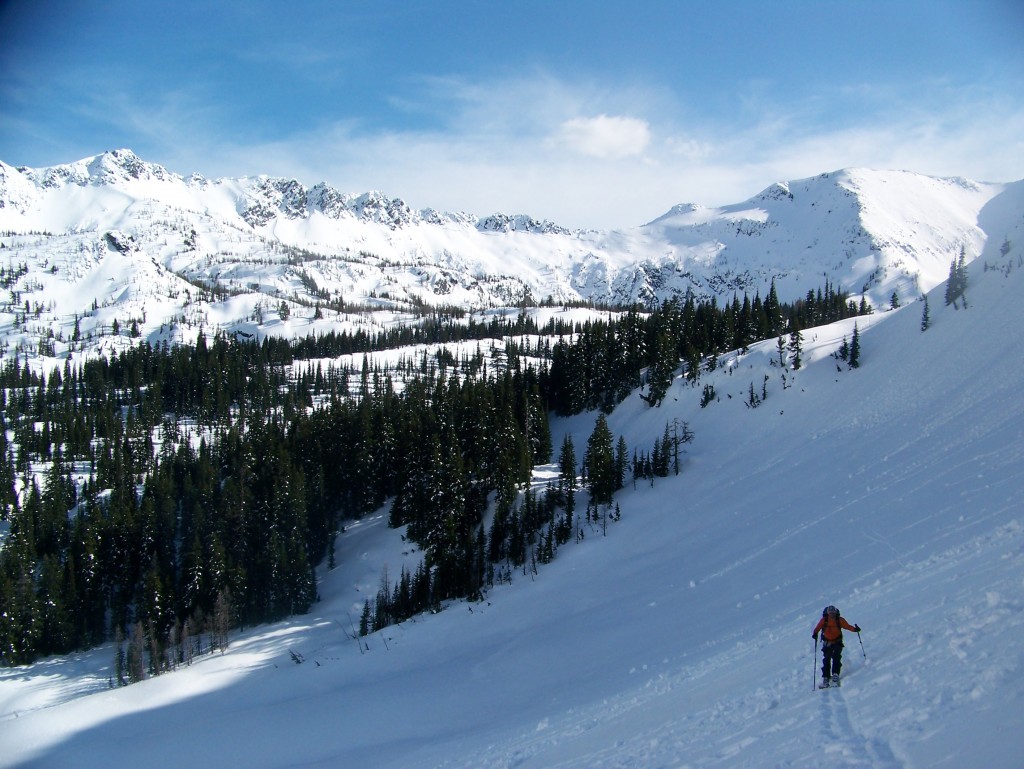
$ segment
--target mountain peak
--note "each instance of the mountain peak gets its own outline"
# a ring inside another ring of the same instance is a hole
[[[755,196],[751,201],[770,201],[793,200],[794,196],[787,182],[775,182]]]
[[[47,189],[69,185],[85,186],[90,185],[95,186],[114,185],[123,182],[154,179],[164,181],[177,177],[162,166],[142,160],[132,150],[122,148],[109,151],[74,162],[36,169],[24,167],[18,168],[19,172],[43,189]]]
[[[87,161],[87,166],[92,181],[96,184],[114,182],[120,180],[140,180],[148,179],[167,180],[174,176],[160,165],[144,161],[140,158],[130,149],[121,148],[102,153]]]
[[[675,205],[662,215],[649,222],[643,226],[648,226],[660,223],[681,217],[685,217],[703,211],[709,210],[697,203],[682,203]]]

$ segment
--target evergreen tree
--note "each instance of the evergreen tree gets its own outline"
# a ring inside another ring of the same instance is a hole
[[[774,277],[771,281],[768,297],[765,301],[764,306],[764,310],[768,325],[768,335],[771,336],[777,335],[783,328],[782,322],[783,318],[781,305],[777,294]]]
[[[620,436],[618,439],[616,449],[614,479],[615,490],[619,490],[623,488],[625,483],[625,474],[628,461],[628,448],[624,437]]]
[[[794,370],[799,370],[802,365],[802,347],[803,339],[797,319],[794,317],[791,321],[790,327],[789,344],[789,352],[791,356],[791,365]]]
[[[128,677],[128,671],[127,656],[125,652],[123,635],[119,626],[116,631],[115,648],[115,656],[114,665],[116,684],[120,687],[127,686],[129,682]]]
[[[662,329],[655,335],[654,346],[654,358],[648,370],[647,378],[648,384],[648,393],[642,397],[653,406],[660,406],[672,383],[678,364],[678,355],[676,346],[667,329]]]
[[[566,433],[564,437],[559,456],[559,487],[563,492],[577,489],[577,468],[574,444],[570,434]]]
[[[956,258],[954,258],[950,264],[949,270],[944,292],[944,302],[946,306],[952,304],[957,295],[956,293],[957,287]]]
[[[850,368],[858,368],[860,364],[860,355],[861,351],[859,330],[857,325],[855,324],[849,350],[849,359],[848,361]]]
[[[611,502],[616,489],[615,458],[613,447],[613,437],[604,415],[600,414],[597,418],[594,429],[588,440],[584,461],[584,465],[592,500],[597,504],[606,504]]]
[[[945,291],[945,305],[953,304],[955,307],[958,300],[963,299],[963,304],[966,309],[966,291],[968,278],[966,264],[966,249],[962,245],[958,255],[951,260],[950,268]]]
[[[967,307],[966,292],[968,285],[968,276],[966,264],[966,256],[965,247],[961,246],[956,266],[958,295],[961,299],[965,308]]]
[[[749,386],[748,398],[746,403],[749,408],[757,408],[761,404],[762,400],[756,393],[752,381]]]
[[[660,477],[666,477],[669,473],[672,458],[671,439],[669,431],[669,426],[666,422],[666,426],[660,439],[656,439],[652,453],[652,467],[653,475]]]

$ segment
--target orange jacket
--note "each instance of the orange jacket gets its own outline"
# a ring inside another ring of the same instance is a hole
[[[837,621],[833,620],[829,617],[823,616],[814,629],[813,634],[816,638],[820,630],[824,642],[832,643],[842,638],[842,629],[844,629],[856,632],[857,628],[849,624],[843,617],[839,616]]]

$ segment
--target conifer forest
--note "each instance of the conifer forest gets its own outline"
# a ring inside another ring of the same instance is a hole
[[[338,333],[296,340],[199,337],[195,345],[140,344],[116,355],[71,362],[44,373],[11,355],[0,372],[0,510],[10,529],[0,555],[0,661],[8,666],[117,639],[119,684],[187,663],[193,654],[226,643],[228,630],[307,612],[317,600],[316,569],[335,566],[334,539],[347,523],[382,508],[425,557],[417,573],[383,574],[377,597],[367,601],[358,631],[363,634],[458,598],[480,600],[495,582],[536,570],[587,525],[615,520],[614,494],[626,481],[678,472],[681,447],[694,438],[686,425],[670,424],[654,446],[627,447],[610,433],[602,415],[638,387],[654,409],[681,372],[686,386],[698,387],[701,369],[716,365],[717,355],[777,336],[790,364],[799,368],[800,330],[869,311],[827,285],[793,304],[780,304],[773,287],[767,298],[736,297],[724,306],[687,295],[653,308],[612,308],[583,323],[539,326],[528,316],[482,324],[436,313],[417,325],[376,335]],[[396,367],[370,365],[369,353],[416,344],[503,338],[501,365],[482,355],[411,355]],[[578,459],[571,441],[553,448],[548,417],[597,411],[594,433]],[[540,492],[525,491],[535,465],[557,461],[559,480]],[[362,367],[325,366],[322,361],[364,354]],[[575,504],[579,488],[588,491],[581,510]]]

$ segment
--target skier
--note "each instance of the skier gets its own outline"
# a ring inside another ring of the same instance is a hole
[[[823,656],[822,669],[822,682],[819,688],[826,688],[831,685],[840,686],[841,657],[843,646],[842,630],[844,629],[859,633],[861,629],[859,625],[850,625],[840,614],[835,606],[829,605],[823,610],[822,617],[813,630],[812,635],[816,642],[821,631]]]

